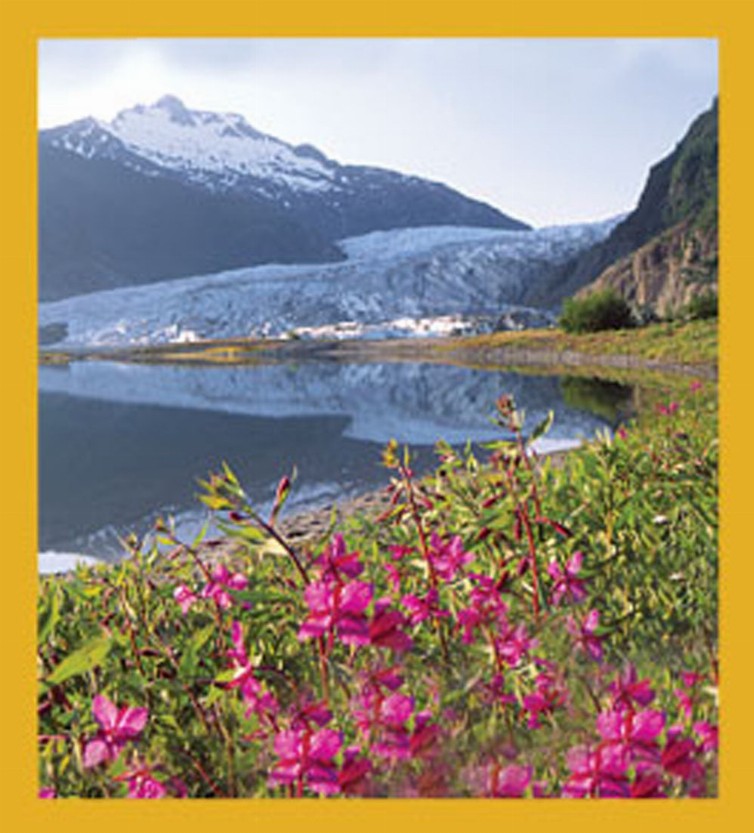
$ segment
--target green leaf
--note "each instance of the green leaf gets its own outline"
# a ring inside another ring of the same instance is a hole
[[[108,655],[113,641],[110,637],[98,637],[85,643],[61,662],[47,679],[48,684],[57,685],[73,677],[87,672],[100,665]]]
[[[527,441],[529,443],[533,442],[548,432],[552,425],[554,418],[554,411],[550,409],[544,419],[537,424],[532,431]]]
[[[38,620],[38,641],[40,645],[43,644],[54,630],[59,619],[60,607],[60,591],[57,587],[51,594],[49,605],[46,606]]]

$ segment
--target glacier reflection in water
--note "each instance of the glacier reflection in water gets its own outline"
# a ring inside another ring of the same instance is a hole
[[[196,480],[227,461],[238,474],[254,501],[270,502],[278,478],[296,464],[300,476],[295,491],[299,504],[313,505],[384,485],[388,477],[380,465],[380,448],[391,436],[417,449],[420,467],[428,467],[434,459],[430,448],[439,437],[456,444],[493,439],[500,431],[488,422],[497,396],[509,392],[526,412],[527,426],[533,426],[552,408],[556,417],[548,441],[556,446],[592,436],[599,427],[614,427],[602,417],[565,403],[559,378],[426,364],[379,364],[302,363],[298,365],[232,366],[139,365],[91,361],[39,369],[40,549],[88,553],[112,558],[121,553],[116,536],[130,530],[143,534],[157,514],[170,513],[183,520],[186,530],[199,524]]]

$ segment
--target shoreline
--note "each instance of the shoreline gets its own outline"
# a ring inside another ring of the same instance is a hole
[[[718,362],[709,360],[687,361],[667,357],[653,358],[630,350],[622,352],[609,342],[609,333],[624,335],[635,331],[612,331],[580,337],[587,350],[574,345],[574,339],[558,332],[530,330],[485,336],[415,338],[318,340],[260,339],[241,338],[128,347],[41,349],[39,355],[40,364],[66,364],[77,361],[111,361],[127,363],[213,365],[256,365],[314,361],[348,363],[403,362],[439,363],[493,369],[503,366],[567,368],[596,368],[640,370],[699,376],[706,379],[718,379]]]

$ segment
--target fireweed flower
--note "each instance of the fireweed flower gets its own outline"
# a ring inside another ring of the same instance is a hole
[[[699,684],[704,680],[703,676],[695,672],[686,671],[681,673],[681,680],[682,688],[676,689],[674,693],[679,703],[686,720],[691,721],[695,703],[697,697]]]
[[[309,699],[308,695],[305,695],[297,702],[293,704],[292,711],[289,711],[292,729],[305,729],[314,726],[321,728],[331,721],[334,716],[324,701],[316,701]]]
[[[401,603],[407,610],[409,614],[408,620],[410,625],[414,626],[423,622],[429,618],[438,619],[450,616],[449,611],[439,607],[439,594],[436,588],[431,588],[424,597],[417,596],[413,594],[408,594],[401,599]]]
[[[655,693],[651,688],[649,679],[638,680],[637,670],[633,664],[628,663],[623,670],[608,687],[608,691],[612,696],[612,706],[614,711],[633,710],[635,704],[646,707],[655,698]]]
[[[530,639],[528,635],[524,624],[512,625],[506,619],[500,623],[499,632],[494,641],[497,656],[511,668],[517,666],[523,657],[539,643],[536,639]]]
[[[613,746],[621,751],[627,763],[638,761],[658,762],[660,753],[658,739],[665,726],[665,716],[662,712],[651,710],[635,712],[627,710],[618,712],[610,711],[600,713],[597,718],[597,729],[604,742],[604,746]]]
[[[531,782],[531,767],[513,764],[501,769],[498,764],[494,764],[489,767],[486,795],[490,797],[503,798],[518,798],[523,797]]]
[[[372,600],[373,586],[365,582],[353,581],[346,584],[334,583],[312,582],[304,591],[304,598],[309,608],[309,613],[299,630],[298,637],[301,641],[322,636],[329,635],[331,644],[336,635],[343,644],[361,646],[369,644],[369,623],[364,612]]]
[[[100,728],[95,737],[87,742],[84,749],[83,764],[87,768],[116,759],[127,742],[135,739],[141,734],[148,720],[148,709],[128,707],[119,708],[103,695],[96,695],[92,702],[92,713]]]
[[[416,552],[416,548],[412,546],[402,545],[390,545],[388,549],[391,555],[391,558],[395,561],[401,561],[405,556],[410,555]]]
[[[456,617],[457,623],[463,630],[462,641],[466,644],[471,644],[475,639],[476,631],[486,627],[497,630],[499,624],[505,622],[507,607],[503,601],[500,591],[501,582],[480,574],[470,574],[469,577],[474,583],[469,595],[470,603],[469,607],[459,610]]]
[[[173,597],[180,607],[184,616],[198,599],[197,595],[190,590],[184,583],[174,589]]]
[[[241,573],[231,574],[226,565],[217,565],[210,574],[210,580],[205,586],[200,594],[202,598],[212,598],[221,609],[225,610],[233,606],[234,600],[229,591],[234,590],[244,590],[248,585],[248,579]]]
[[[339,793],[340,787],[337,766],[333,760],[343,744],[340,733],[331,729],[324,729],[314,732],[308,729],[286,730],[278,733],[275,738],[274,749],[279,759],[273,767],[269,775],[269,786],[286,785],[295,785],[299,796],[303,795],[303,787],[306,786],[313,791],[325,795]]]
[[[453,581],[464,566],[475,558],[474,554],[464,551],[462,539],[458,536],[453,536],[448,542],[444,542],[438,534],[433,531],[428,550],[428,559],[437,576],[446,581]]]
[[[131,770],[115,778],[116,781],[125,781],[128,787],[127,798],[144,799],[161,799],[168,796],[168,791],[165,784],[155,778],[150,768],[143,766]]]
[[[440,727],[431,721],[432,715],[428,709],[415,714],[414,729],[410,736],[409,747],[410,757],[413,759],[430,757],[436,750],[441,732]]]
[[[563,797],[574,798],[600,797],[625,798],[630,794],[624,757],[619,749],[613,746],[599,746],[595,749],[581,746],[572,748],[567,754],[566,761],[571,774],[562,790]]]
[[[344,750],[344,762],[338,777],[338,784],[342,793],[348,795],[364,796],[368,794],[369,786],[369,776],[372,770],[372,762],[362,754],[358,746],[350,746]]]
[[[233,649],[227,652],[228,657],[232,659],[235,672],[233,677],[225,686],[229,689],[236,688],[240,690],[243,701],[247,704],[246,717],[255,714],[260,716],[264,714],[273,715],[278,712],[278,703],[274,696],[263,688],[262,684],[255,678],[255,670],[251,664],[243,642],[243,632],[242,625],[234,620],[232,627],[231,634]]]
[[[401,576],[400,572],[394,564],[388,563],[382,565],[388,576],[388,583],[393,593],[397,594],[400,590],[401,582]]]
[[[700,739],[702,752],[705,752],[717,750],[719,741],[719,732],[718,727],[704,721],[698,721],[693,724],[693,730],[695,735]]]
[[[410,649],[413,644],[412,640],[401,628],[405,625],[407,620],[401,612],[390,608],[390,600],[384,598],[377,601],[374,608],[374,615],[369,625],[369,641],[372,646],[389,648],[397,652],[404,652]]]
[[[567,689],[550,673],[545,671],[538,674],[535,680],[535,687],[533,692],[524,696],[522,700],[523,710],[529,713],[527,724],[528,728],[533,729],[541,727],[540,716],[553,714],[557,709],[565,705],[568,696]]]
[[[552,560],[546,569],[553,581],[551,604],[555,606],[559,605],[564,598],[566,603],[576,604],[584,600],[587,595],[583,580],[577,577],[581,569],[583,560],[583,553],[577,550],[568,561],[564,569],[560,566],[556,560]]]
[[[596,661],[601,661],[603,654],[601,639],[596,633],[599,626],[599,612],[591,609],[581,621],[569,616],[566,622],[566,629],[574,641],[574,646]]]
[[[330,543],[326,546],[324,552],[313,563],[319,570],[319,577],[321,581],[341,581],[345,578],[354,578],[360,574],[364,568],[363,564],[359,561],[360,553],[356,551],[350,553],[346,551],[346,546],[343,534],[335,534]]]
[[[697,747],[693,740],[682,735],[682,727],[674,726],[668,729],[666,743],[661,755],[662,768],[668,773],[684,780],[690,779],[698,774],[700,766],[696,759]]]
[[[355,722],[362,734],[368,739],[371,752],[379,757],[397,760],[411,758],[411,737],[407,724],[413,714],[414,702],[410,696],[394,691],[388,694],[383,683],[372,680],[368,680],[354,699],[351,706],[351,712]],[[394,681],[390,680],[391,686]]]

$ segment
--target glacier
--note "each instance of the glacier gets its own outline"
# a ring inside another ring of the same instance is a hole
[[[491,328],[504,312],[526,306],[526,298],[539,283],[552,278],[555,270],[585,249],[606,238],[620,217],[592,223],[550,227],[529,231],[511,231],[473,227],[435,226],[375,232],[338,241],[347,260],[331,263],[257,266],[87,294],[38,305],[39,328],[58,328],[62,336],[55,344],[60,347],[96,347],[141,345],[237,337],[325,336],[336,337],[441,334]]]

